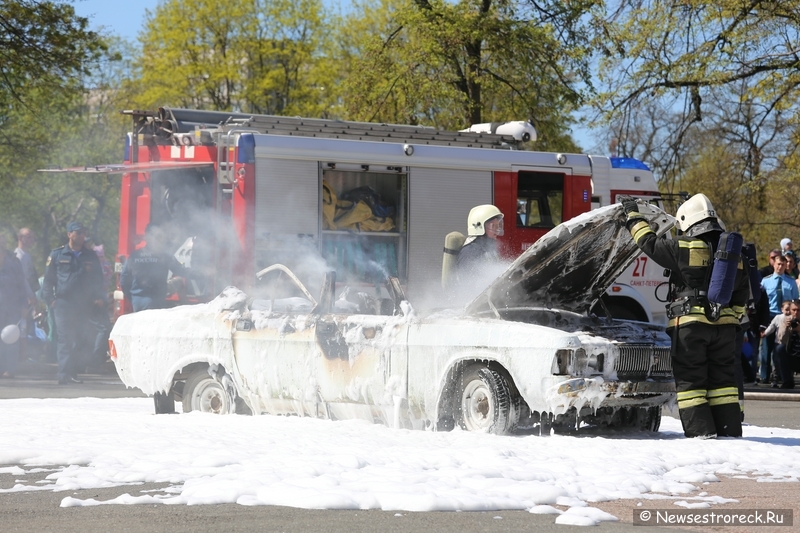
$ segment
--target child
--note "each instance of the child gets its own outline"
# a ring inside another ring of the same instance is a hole
[[[790,310],[791,300],[786,300],[788,301],[784,301],[781,308],[782,314],[776,315],[766,329],[761,331],[761,336],[762,338],[772,334],[776,332],[783,326],[785,326],[787,316],[790,316]]]
[[[776,343],[781,341],[777,339],[783,339],[786,333],[791,313],[790,311],[791,301],[783,301],[781,309],[782,313],[775,316],[767,328],[761,331],[761,338],[765,337],[773,333],[776,333]],[[773,367],[771,375],[768,377],[772,383],[773,389],[778,387],[778,380],[777,369]]]

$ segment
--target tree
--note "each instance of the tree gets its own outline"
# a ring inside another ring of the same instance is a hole
[[[722,97],[727,108],[733,99],[743,112],[757,112],[761,117],[748,123],[758,129],[766,128],[765,132],[739,130],[735,136],[768,138],[774,115],[792,116],[794,121],[800,118],[796,102],[800,93],[800,57],[796,54],[800,43],[800,0],[776,1],[704,0],[658,1],[621,0],[604,20],[595,18],[594,26],[598,28],[597,45],[603,54],[599,63],[599,73],[607,88],[598,95],[595,103],[602,112],[605,124],[615,124],[618,130],[631,131],[642,109],[657,105],[670,116],[668,167],[672,169],[673,179],[677,176],[683,149],[683,141],[690,129],[702,125],[707,117],[718,124],[723,114],[714,111],[715,103]]]
[[[202,109],[225,110],[274,114],[302,114],[308,116],[325,116],[335,97],[335,87],[331,75],[334,71],[331,57],[324,55],[327,39],[325,14],[320,0],[200,0],[189,3],[178,0],[168,0],[159,4],[154,13],[147,12],[145,30],[141,36],[142,54],[136,64],[138,74],[136,82],[141,86],[136,103],[141,107],[150,108],[165,105]]]
[[[0,198],[0,226],[12,233],[24,226],[32,228],[38,235],[37,247],[32,253],[40,274],[50,249],[64,243],[66,223],[76,218],[86,224],[94,241],[106,243],[106,253],[113,256],[116,250],[120,189],[118,176],[42,173],[37,170],[52,167],[65,167],[121,161],[128,122],[117,112],[126,96],[119,94],[115,84],[124,77],[125,64],[119,61],[120,55],[117,43],[110,43],[109,51],[84,67],[93,74],[78,79],[68,88],[56,90],[49,86],[27,86],[24,96],[25,105],[10,106],[0,130],[0,178],[5,192]]]
[[[800,0],[743,2],[738,0],[641,1],[621,0],[602,18],[593,19],[598,30],[596,43],[602,54],[598,69],[605,87],[593,102],[622,156],[645,156],[656,172],[663,192],[705,192],[718,208],[729,228],[741,230],[748,240],[754,240],[764,256],[794,223],[794,207],[785,198],[798,198],[791,180],[798,175],[797,153],[800,85]]]
[[[345,41],[350,62],[345,84],[345,101],[350,118],[391,122],[430,124],[450,129],[460,129],[475,123],[524,119],[532,121],[540,135],[539,149],[577,148],[565,132],[572,121],[570,113],[583,101],[582,84],[590,85],[586,34],[580,25],[580,12],[592,2],[533,2],[477,0],[450,2],[443,0],[410,0],[398,3],[381,0],[357,6],[343,25],[352,37]]]
[[[32,87],[46,87],[53,91],[67,88],[86,72],[86,65],[104,51],[105,45],[98,34],[87,30],[88,19],[76,16],[73,7],[69,4],[57,1],[17,0],[6,0],[0,4],[0,116],[14,101],[18,104],[25,102],[25,93]]]

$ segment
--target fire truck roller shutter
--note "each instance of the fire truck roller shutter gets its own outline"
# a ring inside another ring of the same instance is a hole
[[[255,173],[255,271],[280,262],[291,268],[298,267],[292,263],[298,260],[298,247],[306,244],[310,247],[316,246],[319,234],[320,204],[320,174],[318,161],[278,159],[256,154]]]
[[[450,232],[463,231],[470,210],[477,205],[493,203],[493,173],[489,171],[413,167],[409,170],[408,185],[409,192],[408,243],[408,294],[410,301],[427,296],[435,285],[441,287],[442,249],[443,238]]]

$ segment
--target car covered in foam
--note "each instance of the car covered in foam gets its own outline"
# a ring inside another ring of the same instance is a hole
[[[346,290],[336,298],[334,276],[327,275],[317,298],[285,266],[275,265],[258,273],[265,279],[276,278],[272,291],[289,284],[297,297],[276,297],[266,290],[254,298],[231,286],[210,303],[122,315],[111,333],[112,357],[123,383],[155,397],[156,412],[173,412],[177,399],[186,411],[310,416],[334,420],[363,419],[402,428],[450,430],[455,427],[498,434],[577,427],[583,424],[658,430],[662,405],[675,400],[675,390],[670,361],[669,338],[662,326],[589,314],[618,274],[628,266],[638,251],[625,227],[625,217],[619,204],[589,212],[556,227],[520,256],[466,308],[420,313],[405,299],[398,279],[387,279],[388,298],[380,301],[362,292]],[[669,231],[675,220],[654,206],[641,204],[640,209],[660,234]]]

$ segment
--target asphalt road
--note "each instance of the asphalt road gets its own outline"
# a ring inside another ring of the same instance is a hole
[[[379,532],[394,533],[432,531],[439,533],[544,531],[549,532],[586,531],[581,527],[555,525],[553,515],[535,515],[524,511],[401,513],[380,511],[326,511],[267,506],[248,507],[234,504],[188,506],[148,505],[115,505],[63,508],[59,506],[64,497],[71,496],[82,499],[108,500],[130,491],[130,486],[104,489],[83,490],[71,493],[46,491],[18,493],[0,493],[0,521],[3,533],[44,531],[53,532],[106,533],[110,531],[145,533],[252,532],[261,531],[294,533],[317,532],[366,533]],[[23,398],[62,398],[89,397],[110,398],[143,396],[138,390],[126,389],[116,376],[110,373],[82,376],[84,383],[79,385],[58,386],[52,373],[48,370],[19,376],[12,380],[0,379],[0,399]],[[747,422],[757,425],[800,429],[800,402],[751,400],[746,403]],[[601,532],[637,532],[656,531],[653,527],[635,526],[617,513],[626,522],[602,523],[591,530]],[[15,483],[11,474],[0,474],[0,488],[10,488]],[[163,487],[149,483],[136,489],[144,491]],[[38,478],[34,475],[26,475],[26,480],[33,485]],[[685,530],[669,528],[673,533]]]

